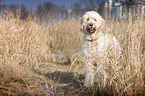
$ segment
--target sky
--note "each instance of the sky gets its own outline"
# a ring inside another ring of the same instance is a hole
[[[52,2],[53,4],[60,5],[60,6],[65,4],[69,9],[69,6],[74,3],[78,3],[81,1],[79,0],[2,0],[0,3],[1,4],[22,4],[26,5],[26,6],[29,10],[31,8],[35,9],[36,6],[40,3],[48,2]]]
[[[62,6],[60,5],[66,5],[68,9],[69,7],[70,9],[70,5],[76,3],[80,3],[81,0],[0,0],[0,4],[19,4],[17,5],[22,4],[24,4],[28,9],[32,8],[35,9],[37,5],[41,3],[42,4],[45,2],[50,2],[54,4]],[[118,0],[121,1],[130,1],[128,0]],[[103,1],[107,1],[105,0],[100,0]],[[145,0],[142,0],[144,1],[145,1]]]

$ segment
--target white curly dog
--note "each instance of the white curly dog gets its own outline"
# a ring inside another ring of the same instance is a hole
[[[107,73],[105,73],[108,67],[107,66],[109,62],[110,58],[118,57],[119,56],[121,52],[121,48],[119,43],[117,39],[113,36],[102,31],[103,28],[105,24],[105,22],[103,19],[97,12],[93,11],[88,11],[82,16],[81,21],[81,29],[84,35],[83,39],[82,50],[82,55],[84,60],[85,68],[85,79],[84,86],[88,86],[86,87],[93,86],[94,84],[95,79],[97,83],[102,82],[99,80],[105,80],[106,76]]]

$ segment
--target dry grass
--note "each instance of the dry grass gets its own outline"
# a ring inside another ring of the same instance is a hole
[[[145,53],[143,56],[143,53],[145,50],[143,50],[143,46],[145,43],[145,42],[142,42],[143,38],[145,38],[145,25],[144,27],[145,22],[139,17],[136,19],[134,19],[131,15],[128,20],[129,21],[125,21],[123,20],[119,22],[113,22],[113,24],[108,24],[108,26],[106,28],[107,31],[110,27],[110,32],[111,32],[119,39],[121,44],[122,50],[121,58],[118,60],[117,61],[113,60],[111,61],[109,66],[111,69],[110,73],[108,72],[110,74],[107,74],[109,81],[105,86],[107,85],[107,87],[110,86],[110,88],[113,92],[113,95],[118,95],[116,94],[125,95],[135,95],[144,94],[142,93],[145,87],[144,82],[145,74],[144,76],[145,70],[145,60]],[[104,75],[106,75],[105,73]],[[114,89],[111,89],[112,88]]]
[[[82,95],[91,94],[89,95],[98,94],[106,95],[104,94],[119,95],[130,95],[143,94],[145,86],[144,82],[145,80],[145,70],[143,50],[143,45],[145,42],[141,42],[144,37],[145,39],[145,21],[140,18],[134,19],[130,16],[129,21],[125,21],[107,22],[105,30],[108,30],[116,36],[120,42],[123,50],[120,60],[116,61],[115,60],[110,62],[110,70],[108,75],[104,73],[103,75],[108,76],[108,81],[106,84],[102,79],[102,85],[96,87],[90,91],[90,89],[83,88],[82,84],[84,79],[84,75],[83,65],[81,57],[82,34],[80,31],[80,25],[78,20],[72,19],[68,21],[62,21],[47,23],[49,24],[43,23],[40,24],[36,19],[34,19],[23,21],[18,18],[11,17],[5,16],[5,19],[0,18],[0,80],[0,94],[19,94],[23,91],[30,93],[22,93],[25,94],[39,94],[43,93],[43,95],[57,94],[70,95],[76,95],[74,94]],[[66,59],[65,60],[68,64],[58,64],[58,59],[55,53],[54,55],[52,51],[58,51],[62,53]]]

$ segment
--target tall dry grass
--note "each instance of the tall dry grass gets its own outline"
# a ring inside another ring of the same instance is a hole
[[[58,67],[54,65],[55,61],[55,57],[52,53],[53,50],[63,51],[66,55],[67,58],[71,58],[69,57],[76,52],[80,51],[80,47],[81,45],[80,40],[81,38],[77,35],[80,35],[78,23],[77,21],[73,19],[70,21],[63,21],[48,23],[48,24],[37,21],[36,19],[29,19],[32,17],[28,17],[28,20],[21,20],[19,19],[19,15],[15,17],[7,12],[7,15],[1,15],[0,18],[0,72],[0,94],[17,94],[21,92],[22,90],[31,91],[29,92],[39,90],[45,86],[46,86],[48,82],[49,88],[53,82],[46,77],[41,75],[36,74],[39,72],[45,73],[46,72],[52,72],[57,69],[55,68]],[[73,35],[75,32],[77,36]]]
[[[103,89],[101,88],[102,90],[106,88],[112,90],[112,94],[115,95],[139,95],[143,94],[145,86],[144,84],[145,78],[144,72],[145,73],[145,56],[143,52],[145,51],[143,49],[145,42],[143,41],[145,37],[145,21],[140,17],[135,17],[130,15],[128,20],[123,20],[115,22],[109,22],[106,27],[106,30],[108,30],[117,37],[120,42],[122,48],[122,52],[121,56],[119,60],[114,60],[110,61],[109,66],[110,70],[109,70],[108,74],[103,73],[104,77],[106,74],[108,79],[107,85],[102,79],[102,85]],[[103,85],[104,84],[106,85]],[[111,87],[108,87],[109,86]]]
[[[46,23],[41,23],[36,19],[21,20],[17,17],[15,18],[9,14],[6,16],[1,16],[0,19],[0,94],[19,94],[24,90],[30,92],[45,92],[41,90],[44,86],[49,91],[44,94],[50,95],[52,86],[62,84],[61,82],[67,87],[67,82],[74,83],[72,79],[76,76],[83,75],[83,72],[81,54],[82,35],[80,28],[79,20],[72,19],[67,21],[61,21]],[[64,92],[61,93],[66,95],[79,94],[77,95],[85,94],[97,94],[128,95],[132,95],[143,94],[145,85],[144,83],[145,79],[145,67],[144,63],[145,59],[142,48],[145,42],[141,43],[143,38],[145,38],[145,21],[140,18],[134,19],[131,15],[129,20],[123,20],[114,22],[108,21],[104,30],[108,30],[117,37],[120,42],[122,49],[122,54],[119,60],[115,61],[115,60],[110,62],[110,69],[109,74],[102,74],[106,75],[108,80],[107,83],[103,80],[101,82],[103,84],[94,88],[92,93],[88,91],[84,91],[83,87],[77,87],[71,86],[70,89],[66,87],[68,93]],[[60,65],[56,63],[57,59],[53,51],[59,51],[64,53],[67,59],[71,60],[70,65]],[[62,76],[57,78],[56,73],[59,72],[63,73]],[[54,79],[53,78],[49,78],[49,74],[53,75]],[[73,90],[78,90],[83,92],[77,92]],[[65,82],[66,79],[71,80]],[[60,77],[63,81],[60,81]],[[65,78],[63,75],[65,73]],[[57,79],[59,81],[54,81]],[[79,78],[76,79],[79,81]]]
[[[35,22],[37,21],[23,21],[18,19],[20,18],[15,18],[8,15],[9,16],[0,17],[0,65],[0,72],[1,76],[0,80],[1,94],[4,93],[12,94],[18,93],[22,90],[31,90],[31,86],[41,86],[45,81],[45,77],[41,76],[40,76],[33,71],[34,69],[36,70],[41,66],[44,64],[44,66],[48,66],[48,65],[51,61],[53,59],[49,46],[46,44],[49,44],[49,36],[47,32],[48,29],[46,27],[42,27]],[[46,64],[44,63],[49,62]]]

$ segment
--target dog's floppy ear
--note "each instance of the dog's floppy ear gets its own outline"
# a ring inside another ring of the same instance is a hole
[[[105,20],[103,18],[101,21],[101,25],[99,29],[99,31],[102,31],[103,27],[104,29],[105,24]]]
[[[80,30],[82,31],[83,29],[83,18],[80,18],[80,22],[81,26]]]
[[[80,23],[82,26],[82,18],[80,18]]]

